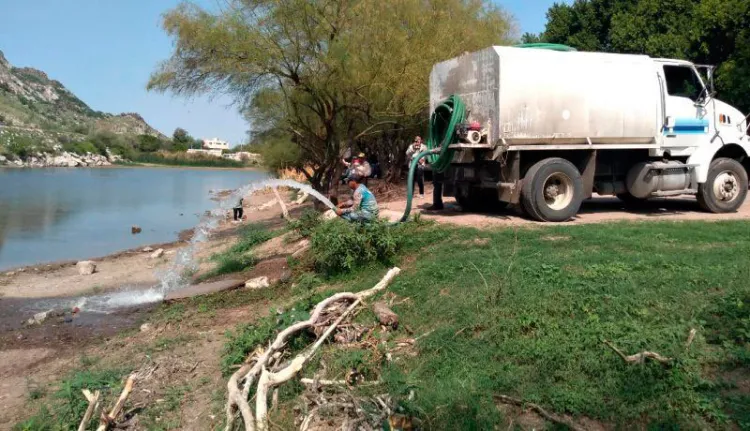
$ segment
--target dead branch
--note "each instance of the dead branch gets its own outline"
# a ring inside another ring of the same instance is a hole
[[[686,343],[686,349],[689,349],[695,338],[697,331],[695,328],[691,328]]]
[[[135,374],[131,374],[128,378],[124,387],[114,407],[110,410],[109,414],[102,413],[97,431],[105,431],[116,422],[116,418],[119,416],[132,389],[135,379]]]
[[[533,410],[541,416],[549,421],[569,427],[572,431],[585,431],[585,429],[568,419],[548,412],[540,406],[533,403],[523,402],[522,400],[504,395],[494,395],[496,400],[505,404],[515,405],[522,408],[529,408]]]
[[[267,420],[267,392],[270,387],[274,387],[294,377],[297,373],[318,348],[331,334],[346,316],[350,313],[365,299],[376,294],[385,289],[401,270],[393,267],[374,288],[357,293],[340,293],[333,295],[317,304],[308,320],[296,323],[281,331],[269,347],[258,354],[253,353],[243,366],[230,377],[228,384],[228,399],[226,409],[227,420],[225,430],[229,431],[233,428],[238,409],[247,431],[255,431],[256,427],[261,430],[266,430],[268,426]],[[332,306],[341,301],[354,301],[328,329],[325,333],[321,335],[313,346],[295,358],[290,364],[276,372],[269,372],[269,360],[287,345],[288,339],[295,334],[316,327],[326,312],[325,320],[329,318],[327,314]],[[256,415],[254,416],[247,401],[249,397],[250,389],[258,379],[256,394]]]
[[[78,431],[84,431],[87,429],[89,421],[90,421],[98,407],[100,395],[100,391],[96,391],[92,394],[88,389],[82,390],[84,396],[87,400],[89,404],[85,413],[78,427]]]
[[[349,386],[349,382],[345,380],[333,380],[319,379],[305,378],[301,378],[300,381],[302,384],[316,386]],[[378,380],[375,381],[359,383],[357,386],[370,386],[379,385],[382,383]]]
[[[673,359],[671,358],[664,357],[657,353],[656,352],[646,351],[631,355],[626,355],[616,347],[610,342],[606,340],[602,341],[620,356],[626,363],[633,364],[640,364],[644,363],[646,359],[650,359],[658,362],[663,364],[667,364]]]
[[[377,318],[380,323],[385,326],[389,326],[394,329],[398,329],[398,315],[391,310],[385,302],[380,301],[373,304],[372,307],[373,311]]]
[[[273,192],[275,196],[282,211],[283,216],[287,221],[291,221],[287,208],[280,195],[277,188],[273,187]]]

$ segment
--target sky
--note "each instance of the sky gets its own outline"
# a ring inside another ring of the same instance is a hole
[[[135,112],[141,114],[148,123],[169,137],[177,126],[184,128],[196,138],[217,137],[228,141],[233,145],[243,143],[247,136],[248,125],[227,97],[202,97],[190,99],[146,91],[145,87],[150,75],[159,63],[171,56],[172,42],[159,26],[162,13],[178,4],[178,0],[0,0],[0,49],[13,66],[38,68],[64,85],[93,109],[110,113]],[[546,11],[555,0],[499,0],[495,1],[516,17],[520,32],[541,32],[544,27]],[[216,0],[199,0],[198,3],[210,7],[216,5]]]

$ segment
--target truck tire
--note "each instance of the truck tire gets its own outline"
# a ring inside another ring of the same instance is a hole
[[[580,172],[573,164],[563,158],[547,158],[536,163],[528,170],[524,178],[523,183],[521,200],[524,208],[528,215],[537,220],[551,222],[561,222],[569,220],[576,215],[584,198],[583,183]]]
[[[714,213],[724,213],[735,212],[743,203],[746,197],[748,190],[748,175],[744,168],[740,163],[733,159],[727,158],[718,158],[711,162],[706,182],[699,185],[698,190],[697,199],[701,207],[705,210]]]

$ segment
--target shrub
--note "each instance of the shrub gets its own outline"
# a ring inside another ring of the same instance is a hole
[[[304,237],[310,237],[314,231],[322,222],[320,213],[313,210],[305,210],[298,220],[294,220],[290,223],[290,227]]]
[[[6,134],[0,137],[0,143],[5,147],[5,151],[9,154],[25,160],[27,158],[31,156],[35,150],[36,146],[34,140],[30,137],[22,135],[16,135]]]
[[[93,143],[86,141],[80,142],[68,142],[67,144],[63,144],[63,148],[65,151],[83,155],[89,153],[96,154],[100,153],[98,149]]]
[[[317,270],[327,275],[332,275],[346,271],[350,271],[358,266],[377,261],[387,263],[393,258],[403,242],[403,233],[400,227],[390,225],[386,222],[380,221],[365,224],[351,223],[340,219],[336,219],[321,224],[314,229],[311,238],[311,253]]]

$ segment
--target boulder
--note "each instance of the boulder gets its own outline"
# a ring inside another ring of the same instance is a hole
[[[145,323],[140,326],[140,332],[147,332],[151,330],[152,329],[152,325],[149,323]]]
[[[137,234],[142,232],[142,231],[141,227],[137,226],[138,225],[133,225],[131,228],[131,233],[133,234]]]
[[[7,159],[5,156],[1,155],[0,155],[0,163],[4,163],[8,160]]]
[[[267,276],[261,276],[252,279],[245,282],[245,287],[251,289],[257,289],[266,288],[270,286],[269,280]]]
[[[156,259],[161,258],[164,254],[164,250],[160,248],[153,252],[150,256],[152,259]]]
[[[152,252],[155,250],[151,247],[146,247],[142,249],[143,252],[148,253]]]
[[[92,261],[81,261],[76,264],[76,266],[80,275],[89,275],[93,274],[96,270],[96,264]]]

